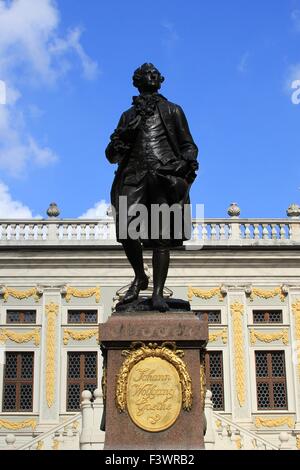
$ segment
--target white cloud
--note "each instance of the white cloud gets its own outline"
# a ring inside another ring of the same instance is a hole
[[[294,29],[298,32],[300,32],[300,10],[298,9],[296,9],[291,12],[291,18],[293,23]]]
[[[80,67],[84,78],[90,80],[95,79],[99,73],[98,66],[86,53],[81,43],[82,31],[78,28],[69,31],[64,38],[59,35],[60,13],[55,0],[0,0],[0,79],[6,83],[7,97],[7,105],[0,105],[0,168],[9,172],[14,175],[18,175],[22,173],[28,162],[44,166],[54,162],[57,158],[55,152],[49,148],[42,146],[30,133],[26,126],[25,115],[21,103],[22,87],[25,81],[30,84],[36,86],[44,85],[51,86],[57,83],[60,78],[76,67]]]
[[[8,187],[4,183],[0,182],[0,219],[30,219],[34,217],[31,210],[20,202],[13,200]]]
[[[242,56],[239,63],[238,63],[237,67],[237,71],[242,74],[243,74],[247,71],[249,59],[249,52],[245,52]]]
[[[177,32],[176,28],[174,24],[168,21],[165,21],[161,23],[164,30],[165,34],[164,38],[162,40],[162,44],[168,52],[171,52],[174,48],[179,40],[179,36]]]
[[[83,219],[92,219],[107,218],[108,216],[108,212],[110,208],[110,204],[109,204],[104,200],[102,200],[94,205],[94,207],[88,210],[80,217],[78,218]]]

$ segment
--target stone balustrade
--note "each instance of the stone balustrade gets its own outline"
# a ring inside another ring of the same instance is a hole
[[[98,220],[71,220],[67,219],[27,220],[0,220],[0,246],[63,246],[67,245],[100,246],[109,246],[118,245],[116,238],[115,224],[112,218],[105,218]],[[274,219],[255,219],[226,218],[222,219],[192,219],[192,239],[185,244],[188,246],[255,246],[300,245],[300,218]]]

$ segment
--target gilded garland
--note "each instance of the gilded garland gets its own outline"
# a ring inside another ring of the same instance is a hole
[[[3,297],[5,304],[8,300],[10,296],[19,300],[23,300],[32,297],[34,298],[35,302],[39,302],[41,294],[37,288],[33,288],[23,291],[12,288],[7,287],[3,287],[2,292]]]
[[[66,301],[66,302],[70,302],[72,297],[79,298],[89,298],[95,296],[95,300],[97,304],[98,302],[99,304],[101,295],[100,291],[100,287],[97,287],[84,290],[80,290],[76,288],[72,287],[68,287],[67,286],[65,295]]]
[[[213,289],[208,290],[204,290],[199,288],[189,287],[188,290],[188,300],[190,301],[195,297],[200,298],[204,300],[208,300],[213,298],[217,296],[220,302],[224,301],[224,297],[225,295],[221,287],[211,288]]]

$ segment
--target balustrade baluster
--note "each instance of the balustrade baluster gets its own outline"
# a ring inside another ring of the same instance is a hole
[[[254,235],[254,239],[260,239],[260,225],[256,223],[254,225],[253,223],[254,229],[253,233]]]
[[[268,224],[262,224],[263,230],[263,238],[264,240],[269,239],[269,235]]]
[[[251,240],[251,232],[250,227],[252,226],[248,223],[246,223],[245,226],[245,239],[249,240],[250,238]]]

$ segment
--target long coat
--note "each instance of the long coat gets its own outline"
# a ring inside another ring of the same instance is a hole
[[[186,117],[181,107],[162,98],[158,104],[158,109],[170,144],[172,148],[179,167],[181,167],[181,173],[178,177],[187,179],[188,183],[184,192],[172,203],[177,203],[183,206],[190,203],[189,194],[190,188],[196,177],[195,168],[195,164],[197,161],[198,149],[191,135]],[[111,194],[111,202],[116,211],[116,222],[118,225],[118,207],[119,195],[122,194],[122,189],[124,185],[124,171],[127,166],[130,155],[130,150],[124,155],[115,144],[118,135],[121,130],[128,127],[128,125],[136,116],[135,108],[132,107],[122,114],[120,121],[111,141],[106,150],[106,156],[110,163],[118,163],[119,165],[112,187]],[[172,245],[175,246],[181,245],[184,240],[189,239],[185,236],[179,243],[177,239]],[[176,179],[176,174],[170,174],[170,178]]]

